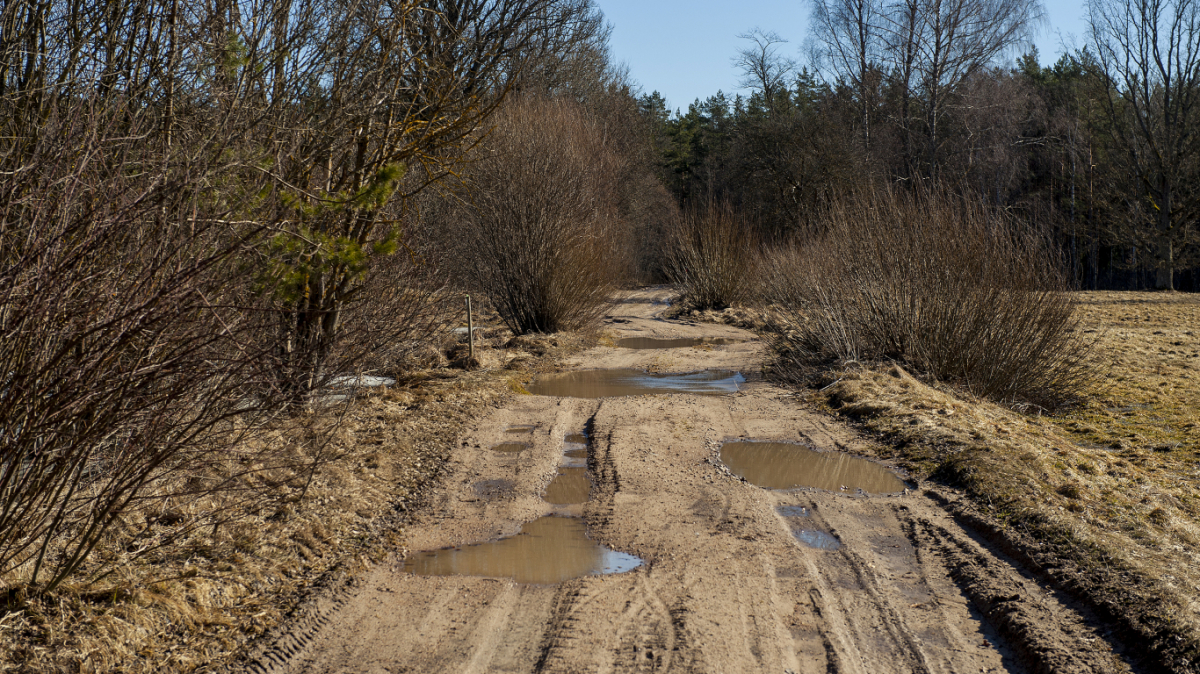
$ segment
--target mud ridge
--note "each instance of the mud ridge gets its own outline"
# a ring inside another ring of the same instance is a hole
[[[931,674],[930,665],[912,632],[908,630],[893,606],[880,590],[873,574],[869,573],[863,560],[847,547],[843,546],[839,552],[853,570],[860,585],[864,588],[884,620],[883,624],[891,641],[895,644],[897,651],[904,653],[908,661],[908,670],[914,674]]]
[[[1024,665],[1037,674],[1088,674],[1121,671],[1111,652],[1096,651],[1091,645],[1098,637],[1088,635],[1091,631],[1071,610],[1053,610],[1049,597],[1040,597],[1041,589],[1035,586],[1031,588],[1017,572],[989,554],[968,538],[921,517],[901,517],[914,546],[936,550],[940,553],[951,576],[1007,642],[1014,648]]]
[[[1160,641],[1160,632],[1137,621],[1134,612],[1114,609],[1112,605],[1117,599],[1101,597],[1090,588],[1078,586],[1083,573],[1073,573],[1075,563],[1043,551],[1044,546],[1027,535],[999,525],[990,517],[956,494],[940,489],[929,489],[924,492],[952,515],[956,523],[976,534],[1010,558],[1038,580],[1064,596],[1075,611],[1081,614],[1091,623],[1104,626],[1106,634],[1113,642],[1116,649],[1139,672],[1171,672],[1179,674],[1194,674],[1200,671],[1200,667],[1192,666],[1169,646]],[[1110,580],[1105,590],[1122,595],[1121,580]],[[1125,585],[1136,585],[1137,579],[1124,579]],[[1104,574],[1106,579],[1119,569]],[[1129,597],[1130,602],[1138,601],[1137,597]],[[1049,556],[1051,564],[1045,562]]]

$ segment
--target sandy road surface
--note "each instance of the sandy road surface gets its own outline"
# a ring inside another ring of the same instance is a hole
[[[732,439],[799,441],[827,450],[854,451],[860,440],[833,420],[801,410],[784,391],[755,378],[763,346],[752,340],[741,344],[655,351],[598,347],[575,357],[575,369],[635,367],[674,373],[710,367],[740,370],[751,380],[735,396],[670,395],[593,399],[517,396],[476,424],[464,438],[440,494],[409,529],[412,552],[513,536],[525,524],[547,514],[581,515],[592,540],[644,559],[643,565],[625,574],[581,577],[554,584],[523,584],[500,578],[406,574],[400,556],[319,600],[284,634],[263,649],[248,669],[260,672],[846,672],[1124,672],[1108,643],[1065,606],[964,530],[932,499],[919,491],[890,496],[761,489],[730,474],[718,460],[720,443]],[[635,292],[615,308],[608,327],[620,336],[753,338],[735,328],[661,320],[665,290]],[[541,496],[559,470],[566,436],[583,431],[589,435],[587,470],[592,486],[588,502],[573,506],[548,505]],[[526,450],[516,453],[493,452],[494,445],[514,438],[507,428],[534,424]],[[840,549],[805,546],[792,532],[799,529],[824,532]]]

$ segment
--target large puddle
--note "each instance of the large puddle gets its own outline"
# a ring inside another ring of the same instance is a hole
[[[718,346],[742,343],[746,340],[727,338],[684,338],[666,339],[642,337],[631,337],[617,340],[615,344],[620,348],[636,349],[640,350],[651,349],[662,349],[694,347],[707,345]]]
[[[642,560],[635,556],[612,550],[587,539],[584,522],[578,518],[546,516],[525,524],[518,535],[498,541],[420,553],[405,561],[404,571],[422,575],[458,575],[512,578],[520,583],[552,584],[587,575],[603,575],[627,572],[641,565]]]
[[[529,392],[538,395],[583,398],[596,398],[668,393],[681,393],[709,395],[735,394],[746,380],[740,373],[726,370],[711,370],[680,374],[665,374],[626,369],[613,369],[573,372],[539,378],[528,387]]]
[[[769,442],[728,442],[721,447],[721,459],[734,473],[759,486],[771,489],[786,489],[809,487],[826,490],[855,492],[860,489],[864,492],[878,494],[902,492],[906,485],[893,473],[883,466],[839,452],[819,452],[797,445]]]
[[[404,571],[420,575],[456,575],[511,578],[521,583],[552,584],[582,576],[624,573],[640,566],[643,560],[633,555],[616,551],[593,542],[587,538],[585,525],[580,517],[546,516],[525,524],[517,535],[496,541],[419,553],[404,561]],[[591,483],[587,471],[588,439],[585,433],[572,433],[564,437],[562,458],[556,475],[546,490],[542,500],[554,505],[574,505],[586,503],[590,497]],[[477,496],[487,501],[510,498],[514,495],[515,484],[510,479],[480,480],[471,486]],[[529,443],[509,442],[491,447],[495,451],[518,452],[528,448]],[[510,426],[504,433],[532,433],[535,427],[531,425]]]

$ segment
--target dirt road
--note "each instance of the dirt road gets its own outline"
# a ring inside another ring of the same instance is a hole
[[[548,567],[578,571],[598,563],[619,568],[622,558],[590,553],[596,544],[641,558],[640,566],[620,574],[587,575],[545,585],[495,577],[420,575],[408,572],[401,554],[313,604],[288,632],[263,648],[249,669],[258,672],[846,672],[1126,672],[1109,643],[1078,615],[962,528],[920,488],[896,495],[868,495],[852,489],[771,491],[739,479],[720,460],[721,443],[739,439],[798,442],[827,451],[854,452],[864,446],[854,433],[830,418],[805,411],[784,391],[757,378],[764,349],[752,334],[729,327],[662,320],[666,291],[640,291],[616,306],[607,327],[620,337],[720,337],[751,341],[726,345],[652,350],[597,347],[574,358],[573,369],[642,368],[664,372],[723,369],[743,372],[749,380],[733,395],[663,394],[595,399],[516,395],[465,434],[439,495],[408,530],[407,569],[468,569],[482,542],[508,538],[508,576]],[[575,545],[541,550],[538,540],[575,534]],[[416,552],[459,546],[435,559]],[[582,503],[553,504],[546,500],[571,501],[572,483]],[[568,478],[546,491],[561,471]]]

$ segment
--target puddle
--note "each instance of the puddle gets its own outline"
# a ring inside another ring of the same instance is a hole
[[[586,467],[587,457],[587,438],[584,434],[569,434],[565,437],[564,446],[564,459],[562,465],[566,467],[581,468]]]
[[[811,512],[807,507],[801,506],[777,506],[777,512],[784,517],[811,517]]]
[[[665,339],[641,337],[622,338],[616,341],[616,346],[620,348],[636,349],[640,350],[653,349],[685,348],[706,345],[718,346],[742,343],[747,340],[727,338],[687,338]]]
[[[584,467],[562,467],[554,479],[547,488],[543,500],[551,504],[560,505],[581,504],[586,502],[590,495],[591,484]]]
[[[614,369],[573,372],[539,378],[528,387],[529,392],[538,395],[583,398],[596,398],[668,393],[679,393],[717,395],[736,393],[745,379],[740,373],[726,370],[711,370],[681,374],[663,374],[627,369]]]
[[[586,535],[584,523],[580,519],[548,516],[527,523],[516,536],[493,542],[420,553],[405,561],[404,571],[420,575],[450,575],[500,577],[511,578],[521,583],[552,584],[587,575],[603,575],[627,572],[641,565],[643,561],[636,556],[615,551],[591,541]]]
[[[525,443],[511,442],[507,443],[503,443],[493,446],[491,450],[504,453],[517,453],[527,449],[529,445]]]
[[[875,463],[838,452],[819,452],[797,445],[769,442],[728,442],[721,447],[721,459],[734,473],[759,486],[771,489],[787,489],[805,487],[853,493],[860,489],[869,493],[896,493],[905,490],[905,485],[894,473]]]
[[[536,426],[532,425],[516,425],[508,428],[505,432],[507,434],[531,434],[535,430]]]
[[[824,550],[838,550],[842,545],[836,537],[829,533],[818,530],[794,530],[793,533],[797,540],[809,547]]]
[[[495,479],[476,482],[472,486],[473,491],[479,496],[488,500],[492,500],[511,495],[516,487],[514,481],[503,479]]]

